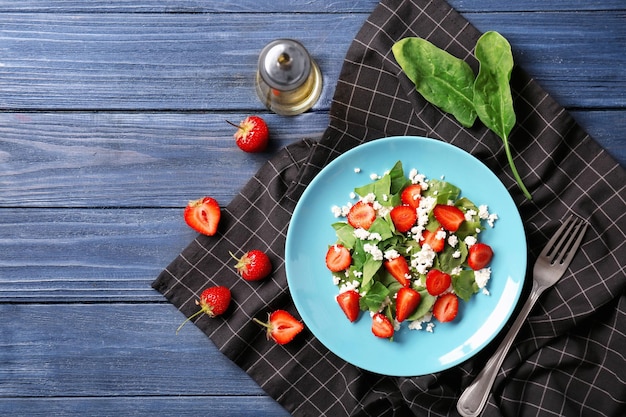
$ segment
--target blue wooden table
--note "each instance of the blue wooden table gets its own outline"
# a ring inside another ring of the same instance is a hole
[[[184,317],[149,285],[156,276],[195,236],[181,218],[185,202],[210,193],[224,206],[276,149],[305,137],[318,139],[325,128],[335,83],[350,42],[376,4],[374,0],[296,2],[283,0],[140,0],[0,1],[0,415],[152,415],[279,416],[287,414],[243,372],[220,353],[193,324],[174,334]],[[451,0],[451,4],[481,31],[497,30],[511,41],[517,61],[616,158],[626,165],[626,5],[623,0],[572,1],[548,0]],[[311,112],[288,119],[268,113],[256,97],[253,86],[257,57],[263,45],[280,36],[301,39],[319,64],[324,76],[323,95]],[[260,114],[268,121],[272,134],[272,147],[264,154],[245,154],[235,147],[227,120],[240,120],[248,114]]]

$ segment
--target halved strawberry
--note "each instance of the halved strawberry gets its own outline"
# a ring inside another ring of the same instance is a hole
[[[355,228],[362,228],[366,230],[371,226],[374,221],[376,217],[376,212],[371,203],[366,203],[362,201],[359,201],[351,207],[348,213],[347,218],[348,223]]]
[[[432,232],[428,230],[424,230],[422,234],[422,238],[420,240],[420,245],[428,244],[434,252],[439,252],[443,251],[445,244],[445,239],[436,237],[440,231],[444,231],[442,227],[439,227],[438,229]]]
[[[384,314],[380,313],[375,313],[372,318],[372,333],[376,336],[382,338],[389,338],[393,336],[394,332],[394,328],[392,324],[388,318]]]
[[[218,202],[214,199],[210,197],[204,197],[200,199],[191,201],[190,200],[184,211],[184,218],[187,224],[193,229],[199,233],[211,236],[216,234],[221,214],[220,208]]]
[[[455,294],[451,293],[447,293],[439,297],[435,302],[433,306],[433,314],[438,321],[443,322],[448,322],[453,320],[457,316],[458,310],[458,298]]]
[[[438,204],[434,207],[433,212],[434,216],[444,229],[448,231],[453,232],[457,231],[461,224],[465,219],[464,214],[458,207],[451,205]]]
[[[349,290],[341,293],[337,295],[336,300],[350,322],[354,322],[358,317],[360,311],[359,302],[360,296],[358,292],[354,290]]]
[[[428,292],[433,296],[437,296],[445,292],[449,287],[451,283],[451,276],[437,269],[431,269],[426,276],[426,287]]]
[[[399,256],[393,259],[384,261],[383,265],[388,272],[404,287],[408,287],[410,283],[410,273],[408,264],[406,259],[402,256]]]
[[[417,184],[411,184],[404,188],[401,194],[401,199],[402,203],[407,205],[415,209],[420,206],[419,205],[422,189],[421,185]]]
[[[330,271],[335,272],[339,272],[344,270],[348,268],[352,262],[352,258],[349,250],[340,244],[336,244],[329,247],[326,256],[326,265]]]
[[[421,297],[420,293],[411,288],[407,287],[403,287],[397,292],[396,299],[396,320],[400,322],[404,321],[407,317],[413,313],[421,301]]]
[[[272,339],[277,343],[282,345],[287,343],[294,339],[294,337],[304,329],[304,325],[285,310],[276,310],[268,315],[268,322],[262,322],[255,318],[253,320],[266,328],[267,336],[268,339]]]
[[[474,270],[479,270],[485,268],[490,262],[493,256],[493,252],[492,248],[488,245],[484,243],[476,243],[469,248],[468,258],[467,261],[469,266]]]
[[[417,214],[415,209],[407,205],[395,206],[391,211],[390,216],[392,221],[396,229],[400,233],[404,233],[409,231],[415,225],[417,218]]]

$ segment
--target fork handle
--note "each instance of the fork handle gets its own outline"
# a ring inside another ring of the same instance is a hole
[[[544,288],[540,288],[533,282],[531,292],[527,300],[523,306],[517,318],[514,322],[506,335],[492,356],[487,362],[485,366],[475,379],[465,390],[459,399],[457,406],[457,410],[463,417],[475,417],[479,415],[485,405],[494,382],[500,368],[516,336]]]

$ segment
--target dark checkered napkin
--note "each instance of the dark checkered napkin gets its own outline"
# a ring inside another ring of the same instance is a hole
[[[282,347],[268,342],[251,317],[265,318],[268,312],[281,307],[297,315],[287,287],[284,264],[284,246],[288,224],[299,197],[314,176],[335,157],[364,142],[391,135],[421,135],[449,142],[477,156],[501,179],[518,205],[527,234],[530,265],[567,213],[575,213],[591,222],[585,240],[570,268],[556,286],[545,293],[521,331],[498,376],[484,415],[619,415],[626,405],[626,385],[622,373],[626,343],[626,269],[626,172],[555,102],[520,68],[515,68],[511,80],[518,122],[510,138],[516,165],[534,200],[525,200],[510,173],[501,140],[479,124],[469,130],[459,126],[454,119],[425,102],[402,72],[390,52],[394,42],[408,36],[420,36],[477,66],[471,54],[480,33],[442,0],[384,1],[378,6],[359,31],[345,58],[331,109],[331,122],[320,142],[302,141],[277,152],[225,209],[217,237],[198,237],[164,270],[152,285],[187,316],[196,311],[194,301],[205,286],[219,284],[231,287],[235,304],[223,319],[198,318],[195,322],[220,350],[254,378],[269,394],[296,416],[359,416],[454,415],[457,397],[479,371],[495,347],[490,345],[469,361],[441,373],[411,378],[385,377],[360,370],[333,355],[306,330],[291,343]],[[236,276],[229,253],[246,247],[263,249],[269,252],[276,272],[263,283],[247,283]]]

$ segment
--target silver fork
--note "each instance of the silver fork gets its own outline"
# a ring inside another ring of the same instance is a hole
[[[563,223],[541,252],[534,266],[533,273],[533,281],[530,295],[507,334],[493,355],[488,361],[483,369],[472,383],[464,391],[457,404],[457,410],[463,417],[474,417],[479,415],[487,401],[488,396],[502,363],[523,323],[541,294],[548,288],[554,285],[563,275],[572,260],[580,245],[587,228],[587,222],[571,214]]]

